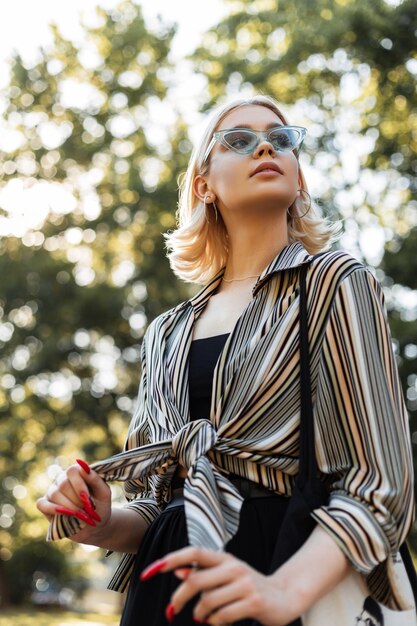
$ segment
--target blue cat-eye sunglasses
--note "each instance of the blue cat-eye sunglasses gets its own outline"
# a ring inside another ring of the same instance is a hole
[[[214,133],[203,159],[204,166],[213,147],[217,141],[227,148],[239,154],[244,155],[253,152],[262,140],[268,141],[277,152],[285,152],[294,151],[298,154],[303,142],[307,129],[299,126],[279,126],[263,131],[258,131],[246,128],[237,128],[221,130]]]

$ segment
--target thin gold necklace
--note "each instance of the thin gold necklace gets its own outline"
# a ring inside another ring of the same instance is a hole
[[[258,275],[252,275],[254,276],[249,276],[241,278],[229,279],[225,279],[223,276],[223,281],[226,282],[233,282],[246,280],[250,278],[257,278],[260,276]]]

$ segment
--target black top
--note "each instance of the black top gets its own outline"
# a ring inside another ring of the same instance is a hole
[[[210,409],[213,379],[214,370],[218,359],[228,337],[228,333],[225,334],[213,336],[192,341],[189,356],[189,372],[188,376],[189,386],[190,416],[190,420],[201,419],[208,419],[210,414]]]
[[[189,372],[188,376],[189,388],[190,416],[190,421],[198,419],[209,419],[210,413],[213,378],[215,366],[229,334],[225,334],[213,336],[192,341],[189,354]],[[183,486],[184,478],[179,477],[177,469],[173,477],[172,488],[174,489]]]

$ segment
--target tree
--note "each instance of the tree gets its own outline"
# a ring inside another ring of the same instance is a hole
[[[32,499],[44,491],[54,471],[71,463],[77,453],[91,461],[121,449],[138,384],[140,343],[148,320],[189,296],[189,289],[174,279],[165,257],[161,233],[174,226],[178,174],[185,169],[191,147],[183,122],[166,95],[171,70],[168,55],[175,29],[160,23],[158,32],[148,32],[139,7],[128,0],[112,11],[99,10],[96,25],[85,25],[85,40],[79,49],[54,30],[54,46],[40,50],[38,59],[31,66],[15,55],[3,118],[0,187],[0,266],[2,281],[0,297],[0,552],[0,594],[4,599],[14,551],[24,555],[27,544],[43,536],[47,525],[40,518]],[[370,225],[383,231],[388,248],[379,271],[386,290],[403,383],[412,416],[412,430],[416,430],[415,382],[416,378],[415,322],[396,282],[415,291],[415,227],[416,119],[415,104],[416,42],[412,26],[417,20],[415,0],[405,0],[395,6],[379,0],[363,4],[358,0],[230,0],[230,15],[208,32],[192,57],[195,69],[206,78],[207,84],[200,101],[203,112],[228,93],[270,92],[309,130],[302,158],[320,174],[318,192],[325,212],[341,216],[360,255]],[[23,210],[26,224],[13,226],[11,189]]]
[[[413,435],[413,444],[417,443],[415,434],[417,409],[417,318],[415,309],[407,310],[402,304],[404,291],[407,297],[412,291],[416,292],[417,288],[416,258],[417,240],[417,228],[413,227],[405,238],[397,237],[387,244],[384,256],[380,267],[393,283],[390,290],[391,297],[389,303],[390,323],[393,335],[397,342],[397,349],[399,357],[400,370],[407,399],[408,408],[413,417],[411,424]]]
[[[0,221],[4,236],[0,244],[0,271],[3,279],[0,297],[0,376],[3,384],[0,393],[0,569],[15,562],[14,550],[24,550],[27,542],[44,536],[47,524],[35,509],[34,498],[42,494],[56,469],[69,465],[78,454],[92,461],[121,450],[140,377],[139,359],[141,339],[148,320],[187,297],[190,291],[174,279],[165,255],[161,233],[174,226],[177,197],[177,175],[184,168],[190,145],[177,112],[162,108],[170,67],[167,57],[175,30],[161,23],[157,32],[147,31],[138,5],[125,1],[116,9],[98,11],[98,24],[85,28],[85,41],[79,50],[55,29],[53,48],[39,50],[39,58],[30,66],[17,55],[12,60],[7,109],[2,117],[10,147],[2,152]],[[25,214],[25,223],[13,225],[10,189]],[[48,478],[44,472],[52,463]]]

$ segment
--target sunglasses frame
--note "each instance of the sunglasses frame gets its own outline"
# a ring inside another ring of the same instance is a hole
[[[291,148],[283,150],[273,150],[280,152],[288,152],[293,151],[297,157],[298,155],[307,132],[305,127],[289,125],[279,125],[264,131],[258,131],[248,128],[238,128],[226,129],[214,132],[203,159],[203,165],[205,164],[216,142],[217,141],[228,149],[233,151],[238,154],[243,155],[249,154],[257,148],[261,140],[264,139],[271,143],[269,138],[272,133],[283,129],[287,130],[288,129],[294,130],[299,133],[299,137],[295,146]],[[229,145],[225,139],[225,134],[229,132],[234,132],[236,131],[244,131],[256,136],[258,140],[255,146],[246,151],[238,150]]]

